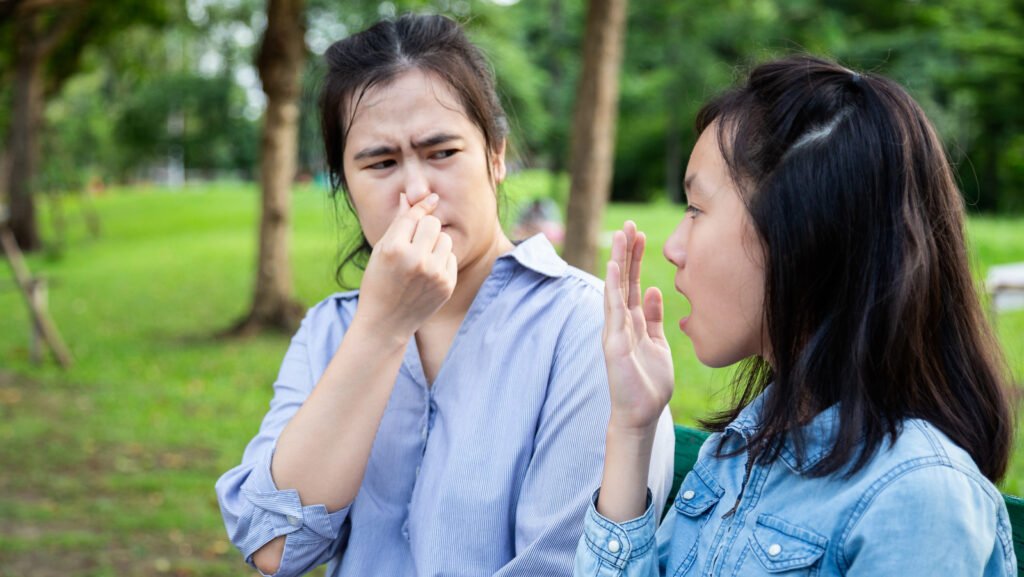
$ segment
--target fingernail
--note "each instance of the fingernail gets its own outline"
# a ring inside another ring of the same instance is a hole
[[[426,202],[426,204],[430,206],[436,205],[439,199],[438,195],[436,193],[432,193],[427,197]]]

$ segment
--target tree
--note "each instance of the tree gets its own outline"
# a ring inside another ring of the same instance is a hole
[[[564,257],[571,264],[585,270],[593,270],[596,263],[598,239],[611,184],[619,86],[619,76],[624,38],[627,0],[589,0],[583,47],[583,68],[577,93],[577,104],[573,120],[570,168],[571,181]]]
[[[24,251],[37,250],[41,245],[32,190],[39,166],[39,136],[43,129],[43,112],[47,100],[59,92],[65,81],[77,71],[85,46],[101,44],[113,38],[116,33],[135,23],[159,24],[165,21],[167,9],[163,2],[152,0],[113,0],[100,3],[87,0],[8,0],[0,5],[0,38],[9,39],[14,57],[1,63],[13,69],[13,89],[10,120],[6,142],[10,165],[7,188],[10,206],[10,226],[20,248]],[[10,72],[3,70],[0,77]]]
[[[291,333],[297,328],[303,313],[303,306],[293,299],[292,279],[289,252],[290,206],[290,189],[296,173],[298,154],[299,106],[301,77],[306,55],[304,13],[304,0],[267,0],[267,23],[256,62],[263,90],[267,97],[260,154],[260,176],[262,203],[257,270],[253,303],[250,312],[232,331],[236,334],[248,334],[266,329],[276,329]]]
[[[26,252],[41,248],[34,203],[31,194],[31,185],[37,171],[39,151],[39,134],[43,119],[44,97],[44,66],[57,47],[83,19],[85,9],[80,3],[51,15],[47,2],[25,0],[6,4],[5,23],[13,19],[14,33],[14,86],[12,106],[12,117],[9,129],[7,147],[10,155],[7,187],[10,205],[10,226],[19,247]]]

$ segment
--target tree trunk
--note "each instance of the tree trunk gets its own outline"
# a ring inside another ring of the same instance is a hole
[[[584,270],[593,271],[596,264],[598,243],[612,178],[619,85],[618,80],[622,57],[626,15],[627,0],[589,0],[584,41],[583,68],[579,86],[573,123],[570,167],[571,183],[564,257],[569,263]]]
[[[39,160],[39,135],[43,129],[46,89],[45,64],[60,42],[64,40],[83,17],[85,4],[70,1],[55,7],[46,2],[16,2],[3,5],[2,17],[14,19],[14,87],[11,108],[11,121],[7,138],[9,165],[7,173],[7,192],[10,209],[9,226],[21,251],[28,252],[41,248],[33,191]],[[64,77],[52,79],[53,92],[59,91]]]
[[[44,88],[43,65],[45,56],[35,31],[36,15],[27,15],[16,24],[15,73],[11,123],[9,128],[8,145],[10,160],[7,189],[10,206],[10,228],[21,251],[30,252],[41,248],[41,244],[32,189],[38,161],[39,143],[38,136],[42,125],[44,101]]]
[[[267,100],[261,144],[261,166],[262,210],[259,237],[259,251],[253,305],[248,315],[231,331],[237,334],[248,334],[268,329],[295,332],[302,317],[304,308],[294,300],[289,256],[290,194],[297,167],[300,78],[305,58],[304,0],[268,0],[267,25],[257,59],[257,66]]]

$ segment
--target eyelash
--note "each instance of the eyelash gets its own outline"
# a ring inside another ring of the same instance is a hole
[[[701,214],[703,214],[702,210],[692,205],[687,205],[685,212],[689,215],[695,218]]]
[[[395,161],[390,159],[386,159],[388,160],[383,160],[368,166],[369,169],[380,170],[384,169],[389,168],[395,164]]]
[[[430,156],[431,159],[441,160],[449,158],[458,152],[458,149],[445,149],[432,153]],[[395,165],[397,163],[392,159],[386,159],[369,165],[367,168],[375,170],[381,170],[389,168]]]

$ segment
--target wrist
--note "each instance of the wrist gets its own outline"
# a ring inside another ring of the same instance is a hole
[[[398,350],[404,351],[414,333],[414,329],[404,329],[400,327],[396,327],[394,323],[386,323],[367,321],[364,316],[360,315],[358,309],[347,332],[348,335],[357,335],[359,340],[365,343],[374,350],[386,353]]]
[[[657,430],[658,421],[657,419],[652,422],[639,424],[616,418],[614,411],[608,423],[606,438],[609,442],[613,440],[619,444],[640,446],[653,444],[653,440]]]
[[[605,461],[601,490],[596,505],[598,513],[615,522],[621,523],[641,516],[646,508],[647,485],[653,444],[653,434],[628,428],[624,430],[610,425],[607,433]]]

